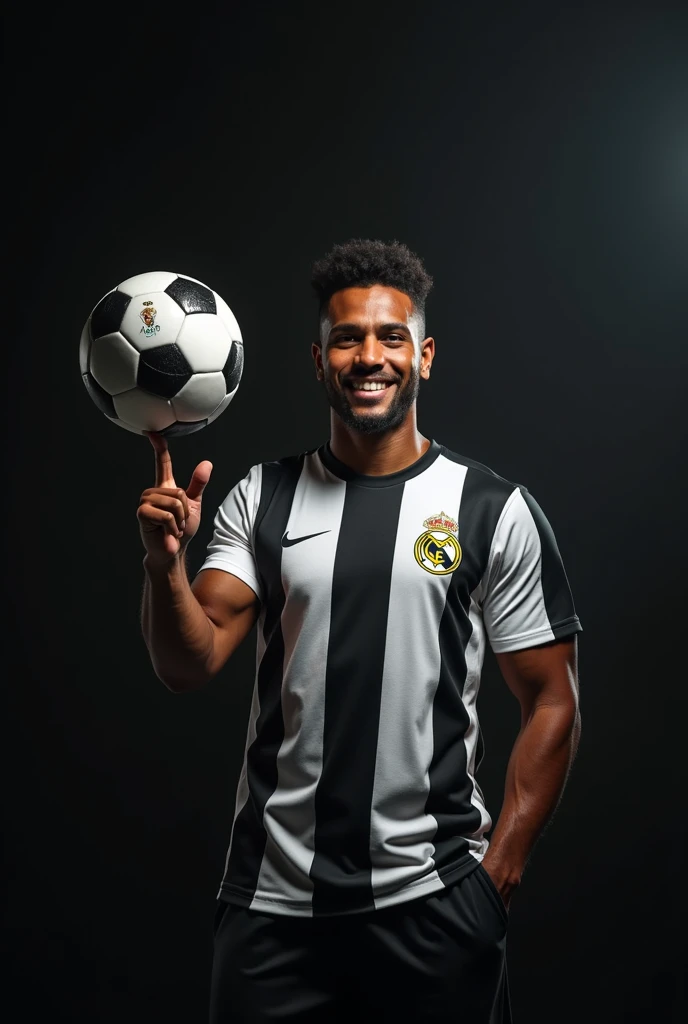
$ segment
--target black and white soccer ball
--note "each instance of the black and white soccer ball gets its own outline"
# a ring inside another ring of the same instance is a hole
[[[131,277],[106,294],[93,309],[82,331],[79,356],[82,379],[95,405],[115,424],[138,434],[151,430],[168,437],[196,432],[214,421],[229,405],[238,389],[243,369],[243,341],[238,323],[228,304],[211,288],[188,276],[165,272],[150,272]]]

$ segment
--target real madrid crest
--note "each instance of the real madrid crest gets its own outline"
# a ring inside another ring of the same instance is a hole
[[[417,539],[414,546],[414,555],[419,565],[431,574],[442,575],[453,572],[459,565],[462,559],[462,550],[458,540],[458,523],[442,511],[439,515],[429,517],[423,524],[426,529]]]

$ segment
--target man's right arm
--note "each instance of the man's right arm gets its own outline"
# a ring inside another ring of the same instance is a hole
[[[217,674],[250,631],[259,613],[259,601],[253,590],[239,578],[225,571],[213,568],[200,571],[192,585],[189,581],[183,551],[165,566],[149,562],[148,555],[143,560],[145,575],[141,615],[142,632],[157,676],[172,692],[184,692],[200,688]]]

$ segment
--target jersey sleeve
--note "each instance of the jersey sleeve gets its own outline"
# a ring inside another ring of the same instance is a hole
[[[568,636],[583,630],[575,610],[567,576],[552,528],[539,505],[525,488],[518,486],[509,497],[496,527],[491,546],[483,598],[483,618],[487,636],[493,651],[499,653],[514,651]]]
[[[214,568],[223,570],[238,577],[252,589],[258,598],[262,600],[262,589],[256,564],[254,545],[254,526],[261,493],[262,466],[253,466],[244,479],[237,483],[219,507],[215,516],[213,536],[207,548],[206,558],[199,570]]]

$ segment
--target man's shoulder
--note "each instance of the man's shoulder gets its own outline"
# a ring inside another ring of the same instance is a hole
[[[287,474],[288,475],[296,470],[300,470],[303,465],[305,459],[317,452],[317,447],[297,454],[286,455],[275,459],[263,461],[253,468],[260,468],[261,471],[277,475]]]
[[[489,466],[476,460],[454,451],[440,444],[440,457],[452,463],[465,467],[470,475],[473,483],[477,488],[506,495],[511,494],[515,489],[527,490],[524,485],[501,474]]]

